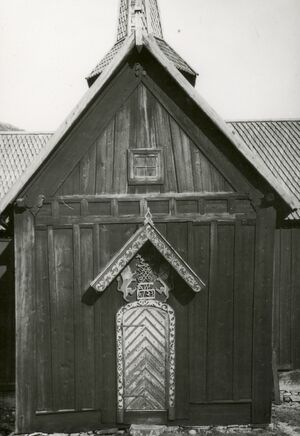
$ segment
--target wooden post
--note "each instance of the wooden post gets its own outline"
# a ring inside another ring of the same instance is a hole
[[[16,296],[16,433],[27,433],[33,429],[33,425],[35,394],[35,344],[34,335],[35,313],[34,265],[34,219],[32,214],[27,210],[21,214],[15,213],[15,254]]]
[[[273,273],[273,258],[276,216],[276,212],[273,207],[257,209],[257,224],[256,243],[255,270],[253,328],[253,365],[252,394],[253,401],[252,408],[252,424],[265,424],[270,422],[271,416],[272,390],[272,295]]]

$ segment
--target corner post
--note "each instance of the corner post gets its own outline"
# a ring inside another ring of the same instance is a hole
[[[258,208],[257,213],[255,260],[254,295],[253,324],[253,366],[252,389],[252,424],[266,424],[270,422],[271,416],[272,390],[272,304],[273,282],[273,266],[274,245],[276,221],[276,211],[273,206]]]
[[[15,229],[15,274],[16,312],[16,433],[28,433],[33,430],[34,425],[35,391],[35,360],[35,353],[36,353],[34,328],[35,324],[35,293],[34,266],[35,262],[34,249],[34,217],[28,209],[20,213],[15,213],[14,217]]]

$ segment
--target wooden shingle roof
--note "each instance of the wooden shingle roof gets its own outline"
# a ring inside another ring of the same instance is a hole
[[[257,153],[274,176],[282,182],[296,198],[300,201],[300,120],[280,120],[276,121],[242,121],[229,123],[242,140],[246,143],[249,148]],[[300,219],[300,209],[288,216],[291,219]]]
[[[15,183],[32,163],[36,157],[44,147],[48,140],[53,135],[50,133],[29,133],[18,131],[1,131],[0,134],[0,202],[10,190]]]

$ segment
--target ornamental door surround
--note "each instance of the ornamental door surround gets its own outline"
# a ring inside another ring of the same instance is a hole
[[[205,284],[189,266],[156,228],[152,220],[149,208],[145,216],[144,224],[128,241],[91,283],[91,287],[97,293],[103,293],[114,279],[118,279],[118,291],[122,292],[126,303],[116,314],[117,387],[117,416],[118,422],[124,422],[124,414],[132,412],[137,413],[166,413],[169,420],[175,420],[175,315],[173,310],[166,302],[172,289],[172,284],[170,278],[170,271],[172,267],[194,292],[198,292],[204,288]]]

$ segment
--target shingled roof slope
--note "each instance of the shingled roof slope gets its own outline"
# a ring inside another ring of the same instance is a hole
[[[229,123],[234,130],[250,149],[254,151],[259,155],[273,175],[283,183],[296,198],[300,201],[300,120],[283,120],[279,121],[241,121]],[[300,219],[300,209],[290,214],[289,219]]]
[[[163,39],[155,38],[159,47],[166,56],[174,65],[179,71],[187,73],[192,76],[196,76],[197,74],[170,45],[166,43]],[[92,84],[94,80],[98,77],[117,54],[123,46],[125,39],[124,39],[117,42],[102,59],[96,66],[92,71],[87,78],[88,83]]]
[[[0,131],[0,200],[7,194],[16,181],[24,172],[28,168],[39,153],[44,147],[48,140],[53,135],[50,133],[29,133],[18,131]]]

